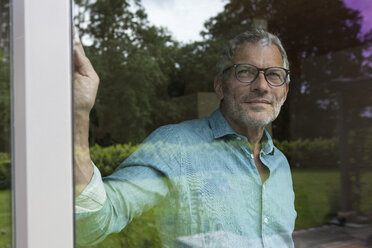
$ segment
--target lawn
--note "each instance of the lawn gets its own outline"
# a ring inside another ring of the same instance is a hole
[[[294,189],[296,198],[295,203],[296,210],[298,215],[296,221],[296,229],[302,229],[325,224],[332,218],[333,218],[340,209],[340,201],[341,197],[340,186],[340,174],[335,170],[316,171],[310,170],[297,170],[292,173]],[[368,214],[372,214],[372,172],[368,172],[361,175],[361,181],[362,187],[360,207],[361,212]]]
[[[295,207],[297,212],[296,229],[302,229],[314,226],[318,226],[327,222],[337,210],[340,205],[340,175],[335,171],[322,171],[300,170],[292,172],[293,181],[293,185],[295,193]]]
[[[11,194],[10,190],[0,190],[0,248],[10,248],[11,246],[12,239],[11,228],[11,216],[10,212],[11,206]]]
[[[296,221],[296,229],[302,229],[326,224],[337,212],[340,206],[340,176],[337,170],[294,170],[292,174],[293,176],[293,183],[296,197],[295,201],[295,205],[298,215]],[[98,248],[117,247],[159,247],[159,239],[156,229],[153,224],[153,215],[151,211],[131,222],[124,231],[118,234],[111,235],[102,243],[94,247]],[[10,210],[10,190],[0,191],[0,248],[8,248],[11,241],[11,230],[10,225],[11,221]],[[372,215],[372,172],[362,173],[361,179],[362,187],[360,208],[362,212]]]

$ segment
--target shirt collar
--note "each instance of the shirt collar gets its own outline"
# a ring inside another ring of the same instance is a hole
[[[210,115],[209,120],[208,120],[212,130],[214,138],[217,139],[227,135],[238,135],[231,127],[221,112],[219,108]],[[271,137],[265,128],[263,136],[261,140],[262,150],[265,154],[269,154],[273,152],[274,148],[273,142]]]
[[[262,151],[266,154],[272,154],[274,149],[274,145],[271,137],[267,130],[265,128],[263,136],[261,140]]]
[[[228,123],[227,121],[222,114],[220,110],[221,109],[218,109],[214,111],[209,118],[209,123],[210,125],[215,139],[217,139],[230,134],[236,134],[236,133],[231,127]]]

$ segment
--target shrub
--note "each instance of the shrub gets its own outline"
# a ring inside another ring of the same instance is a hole
[[[308,139],[300,139],[293,141],[281,141],[273,140],[276,147],[284,153],[288,159],[292,167],[299,168],[338,168],[339,164],[339,157],[338,142],[337,138],[327,139],[321,138],[317,138],[312,140]],[[134,145],[130,144],[119,144],[106,147],[102,147],[97,144],[90,148],[91,158],[101,172],[102,176],[110,175],[125,159],[137,149],[139,145]]]
[[[11,186],[11,161],[9,153],[0,153],[0,189],[9,189]]]
[[[305,168],[328,169],[332,169],[339,168],[340,163],[339,154],[339,141],[337,137],[331,138],[299,139],[292,141],[281,141],[273,140],[276,147],[284,153],[289,161],[292,168]],[[90,150],[92,159],[101,172],[104,177],[112,173],[118,165],[137,149],[139,145],[134,145],[130,144],[115,145],[107,147],[102,147],[98,145],[94,145]],[[361,158],[363,163],[367,164],[371,155],[368,149],[372,141],[370,137],[364,140],[362,144],[357,144],[362,148],[358,148],[358,153],[349,153],[349,162],[351,165],[356,156]],[[355,138],[351,135],[349,138],[349,146],[354,148]]]
[[[284,153],[288,159],[292,167],[301,168],[338,168],[339,164],[339,158],[338,141],[336,138],[328,139],[321,138],[317,138],[312,140],[308,139],[300,139],[293,141],[278,141],[274,140],[276,147]]]
[[[102,147],[96,144],[90,148],[91,159],[95,164],[100,171],[103,176],[107,176],[111,174],[125,159],[137,149],[139,145],[133,145],[130,143],[126,144],[119,144],[106,147]]]

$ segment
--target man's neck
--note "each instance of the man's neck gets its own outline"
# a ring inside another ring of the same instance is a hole
[[[246,137],[248,139],[252,153],[254,158],[254,162],[261,179],[261,182],[264,183],[268,177],[270,172],[268,168],[261,162],[260,158],[261,144],[261,140],[263,136],[264,132],[264,126],[260,127],[261,126],[244,126],[240,125],[231,119],[226,114],[223,108],[221,108],[221,112],[229,124],[235,132]]]

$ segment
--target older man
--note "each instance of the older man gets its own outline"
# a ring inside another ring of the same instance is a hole
[[[98,78],[79,44],[75,47],[75,135],[76,187],[79,195],[76,200],[78,237],[78,241],[84,244],[102,241],[109,233],[121,231],[135,216],[140,215],[143,211],[155,206],[157,227],[164,247],[175,247],[188,240],[196,239],[196,247],[293,247],[292,234],[296,213],[294,206],[294,196],[289,165],[284,155],[274,146],[270,136],[264,127],[277,117],[288,93],[289,73],[289,65],[286,53],[279,39],[274,35],[263,30],[257,29],[237,36],[226,46],[217,64],[217,75],[214,82],[214,86],[217,97],[221,101],[220,108],[208,117],[159,128],[146,139],[137,151],[124,161],[112,175],[102,180],[98,169],[91,164],[88,143],[89,112],[93,105],[98,84]]]

